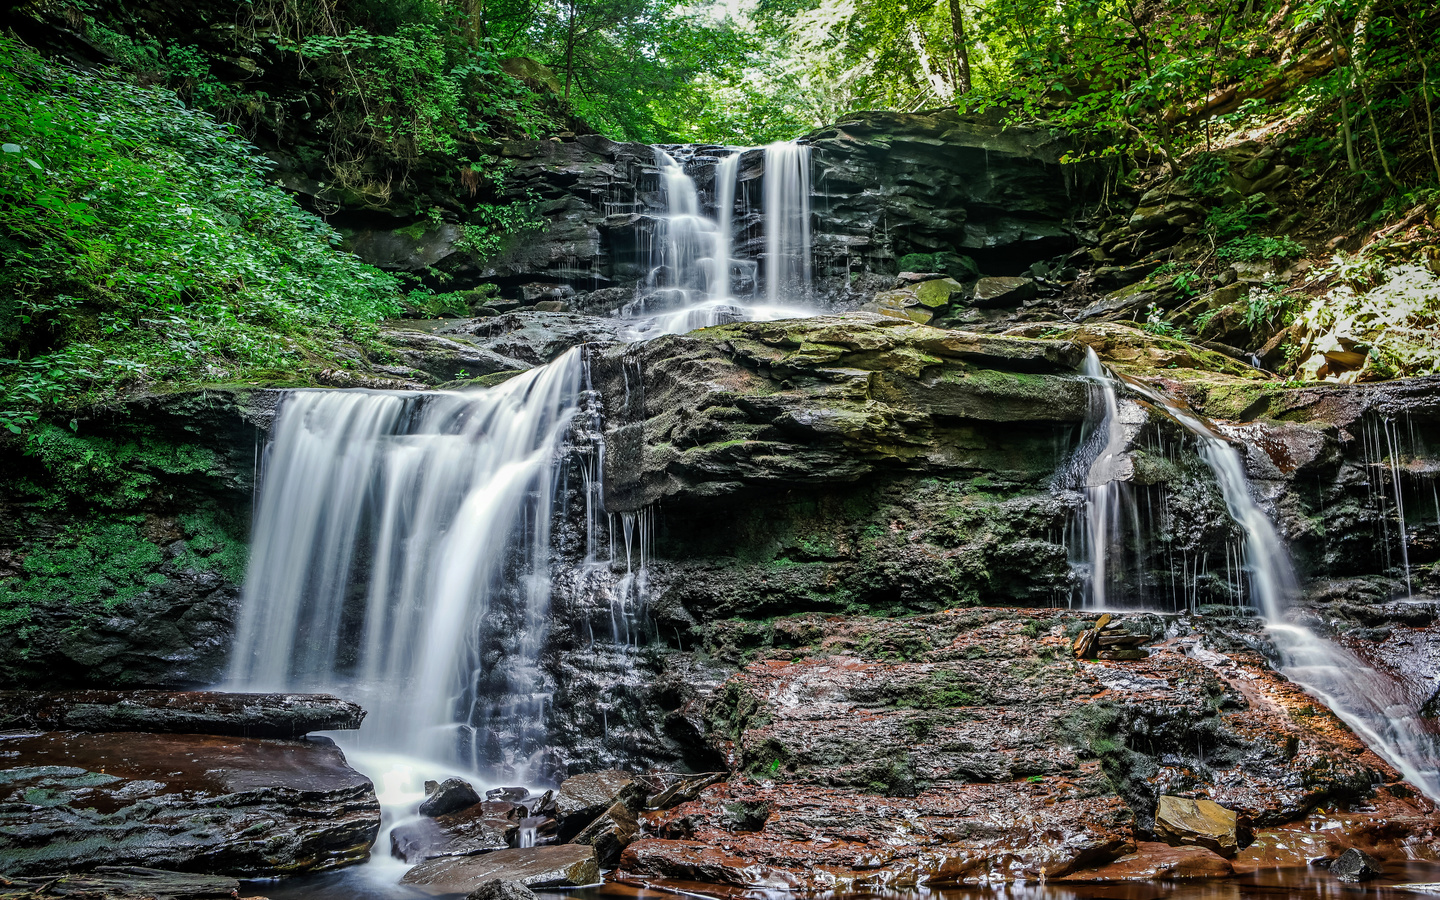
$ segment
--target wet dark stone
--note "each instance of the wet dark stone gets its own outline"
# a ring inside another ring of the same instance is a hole
[[[423,816],[436,817],[465,809],[481,802],[480,796],[468,782],[458,778],[450,778],[438,785],[437,789],[420,804],[418,812]]]
[[[564,782],[556,796],[556,810],[559,821],[561,840],[569,841],[595,819],[618,802],[638,810],[645,796],[643,787],[629,775],[616,769],[573,776]]]
[[[208,691],[173,692],[144,690],[128,691],[89,690],[60,692],[0,691],[0,729],[24,729],[52,731],[180,733],[222,735],[264,738],[297,738],[313,731],[358,729],[366,713],[359,705],[325,694],[231,693]]]
[[[530,793],[526,787],[503,787],[491,789],[486,792],[486,799],[492,801],[517,802],[525,799]]]
[[[199,735],[51,732],[0,737],[0,872],[14,876],[107,866],[140,866],[248,877],[268,877],[324,870],[365,860],[379,828],[380,812],[371,781],[351,768],[333,742],[320,738],[291,741]]]
[[[1329,871],[1341,882],[1356,883],[1371,880],[1383,875],[1383,863],[1355,847],[1347,850],[1330,864]]]
[[[594,846],[600,866],[611,869],[618,864],[622,852],[635,838],[639,830],[635,811],[618,801],[603,814],[594,820],[574,838],[574,843]]]

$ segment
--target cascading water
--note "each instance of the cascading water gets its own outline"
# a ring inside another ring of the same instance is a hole
[[[764,191],[766,235],[766,297],[772,306],[779,305],[782,299],[802,298],[809,293],[812,280],[812,264],[810,147],[792,142],[767,145]]]
[[[601,499],[602,448],[580,349],[482,393],[411,393],[296,391],[282,401],[265,454],[250,565],[228,683],[237,690],[325,690],[359,701],[370,713],[359,734],[339,736],[361,767],[374,773],[391,824],[421,799],[420,781],[447,773],[486,773],[513,783],[539,781],[534,765],[546,745],[544,680],[537,661],[549,621],[551,520],[564,484],[557,474],[563,447],[574,431],[590,430],[595,452],[575,469],[585,478],[586,552],[580,571],[592,572],[597,590],[611,594],[613,644],[635,649],[637,615],[644,598],[650,525],[648,512],[609,518],[611,560],[619,560],[614,536],[622,534],[625,573],[612,585],[602,573],[613,564],[599,559],[596,536],[606,516]],[[623,311],[636,341],[729,321],[809,315],[804,307],[755,303],[757,261],[734,258],[739,151],[717,162],[713,216],[706,215],[694,180],[674,158],[658,148],[655,156],[668,211],[657,223],[648,276],[639,299]],[[809,295],[809,150],[777,144],[765,151],[780,187],[765,190],[765,221],[774,220],[770,299]]]
[[[765,303],[756,302],[756,261],[735,256],[735,217],[739,167],[745,148],[733,148],[716,162],[710,216],[695,181],[679,160],[662,148],[655,148],[656,165],[667,211],[655,221],[646,275],[637,299],[621,310],[623,317],[636,320],[625,336],[636,341],[740,320],[761,321],[812,315],[816,310],[804,305],[810,294],[811,268],[809,148],[790,142],[766,146],[762,220],[766,232]]]
[[[1138,511],[1125,483],[1130,468],[1125,452],[1132,430],[1122,414],[1115,381],[1104,368],[1094,350],[1088,349],[1082,373],[1092,384],[1092,407],[1097,407],[1099,422],[1091,436],[1081,444],[1099,444],[1083,478],[1084,504],[1078,543],[1084,564],[1083,581],[1087,589],[1084,599],[1087,608],[1107,609],[1110,582],[1115,575],[1114,567],[1120,560],[1125,542],[1123,528],[1126,518],[1131,522],[1130,534],[1139,535]]]
[[[479,768],[477,729],[501,734],[514,775],[524,776],[524,756],[543,743],[543,698],[533,692],[535,660],[544,635],[549,595],[548,564],[556,459],[579,405],[582,359],[577,348],[554,362],[485,392],[416,394],[302,390],[288,395],[277,416],[266,465],[230,679],[236,688],[328,690],[358,699],[370,712],[359,738],[361,747]],[[502,593],[518,619],[519,643],[502,673],[482,670],[477,640]]]
[[[1288,551],[1270,519],[1252,495],[1242,456],[1224,435],[1162,393],[1128,381],[1128,385],[1156,403],[1197,438],[1201,456],[1215,476],[1230,515],[1243,532],[1243,556],[1251,600],[1267,620],[1267,632],[1279,656],[1281,672],[1331,709],[1376,752],[1431,798],[1440,800],[1440,737],[1421,726],[1417,708],[1402,685],[1367,664],[1350,651],[1307,628],[1286,621],[1286,614],[1299,589]]]

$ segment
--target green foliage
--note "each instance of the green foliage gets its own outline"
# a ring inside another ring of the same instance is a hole
[[[1188,184],[1204,196],[1212,196],[1216,194],[1229,173],[1229,165],[1222,157],[1209,153],[1200,153],[1184,173],[1183,178]]]
[[[1146,320],[1142,327],[1145,332],[1156,335],[1181,340],[1185,339],[1184,329],[1173,325],[1164,319],[1164,310],[1152,302],[1149,307]]]
[[[212,450],[187,443],[173,443],[144,436],[124,440],[82,435],[45,423],[26,435],[25,452],[39,462],[46,476],[40,502],[42,508],[77,503],[120,509],[131,508],[149,499],[164,475],[200,475],[219,471],[224,464]]]
[[[1344,282],[1317,296],[1296,318],[1306,333],[1329,340],[1344,338],[1370,350],[1366,366],[1380,376],[1440,374],[1440,278],[1425,268],[1411,264],[1375,266],[1363,260],[1339,257],[1331,267],[1336,274],[1362,285],[1361,289]],[[1362,287],[1373,278],[1370,287]]]
[[[1225,240],[1244,235],[1267,222],[1274,214],[1274,208],[1264,196],[1256,194],[1245,198],[1237,204],[1215,207],[1207,216],[1205,227],[1207,232],[1218,240]]]
[[[1253,331],[1273,328],[1284,325],[1292,311],[1292,300],[1280,291],[1272,287],[1254,287],[1248,293],[1243,323],[1246,329]]]
[[[322,362],[334,342],[368,338],[377,319],[398,312],[397,281],[338,250],[339,235],[266,180],[266,162],[209,116],[186,108],[169,90],[139,87],[105,76],[67,71],[45,63],[33,51],[6,37],[0,40],[0,218],[0,240],[7,252],[0,274],[0,425],[14,431],[36,424],[35,409],[106,400],[147,384],[243,379],[296,373]]]
[[[545,221],[537,212],[535,200],[502,205],[480,204],[471,213],[471,222],[461,225],[462,237],[455,243],[457,247],[472,252],[479,259],[484,261],[498,254],[512,239],[544,227]]]
[[[1302,256],[1306,248],[1298,242],[1288,237],[1275,237],[1259,235],[1243,235],[1218,248],[1217,255],[1224,259],[1247,261],[1279,259],[1290,259]]]
[[[136,515],[118,520],[77,524],[42,544],[30,548],[24,559],[21,578],[0,580],[0,624],[13,625],[27,621],[37,606],[59,604],[86,605],[98,602],[102,608],[109,608],[132,599],[147,589],[166,582],[165,576],[153,571],[162,559],[159,548],[138,535],[144,520]]]

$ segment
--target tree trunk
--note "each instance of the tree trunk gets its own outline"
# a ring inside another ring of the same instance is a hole
[[[959,0],[949,0],[953,37],[955,46],[956,72],[954,95],[958,97],[969,93],[972,89],[972,75],[963,15]]]
[[[1359,169],[1351,126],[1351,116],[1348,99],[1348,92],[1353,62],[1353,52],[1346,51],[1346,66],[1342,69],[1338,66],[1340,52],[1344,49],[1341,37],[1342,30],[1333,12],[1328,23],[1337,58],[1337,68],[1341,77],[1339,96],[1341,111],[1341,127],[1348,165],[1351,172],[1356,173]]]
[[[1373,2],[1367,4],[1357,13],[1352,44],[1352,66],[1357,76],[1356,80],[1360,88],[1362,99],[1376,145],[1382,171],[1387,181],[1398,189],[1400,186],[1393,174],[1385,155],[1385,150],[1374,112],[1374,108],[1367,81],[1367,74],[1362,65],[1363,52],[1368,49],[1368,28],[1373,8]]]
[[[563,98],[564,102],[568,104],[573,74],[573,59],[575,35],[577,20],[576,0],[572,0],[569,4],[569,18],[566,42],[566,54],[565,67],[566,75]]]

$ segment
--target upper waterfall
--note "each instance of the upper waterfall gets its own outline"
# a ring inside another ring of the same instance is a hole
[[[761,225],[766,238],[759,260],[736,247],[737,208],[749,202],[738,189],[740,163],[749,148],[726,148],[718,160],[683,161],[664,148],[654,147],[656,166],[666,211],[656,221],[636,299],[620,310],[623,317],[635,321],[627,336],[637,340],[740,320],[759,321],[812,315],[817,311],[810,305],[812,261],[809,148],[791,141],[765,146]],[[698,188],[691,166],[713,168],[713,181],[708,197]]]

